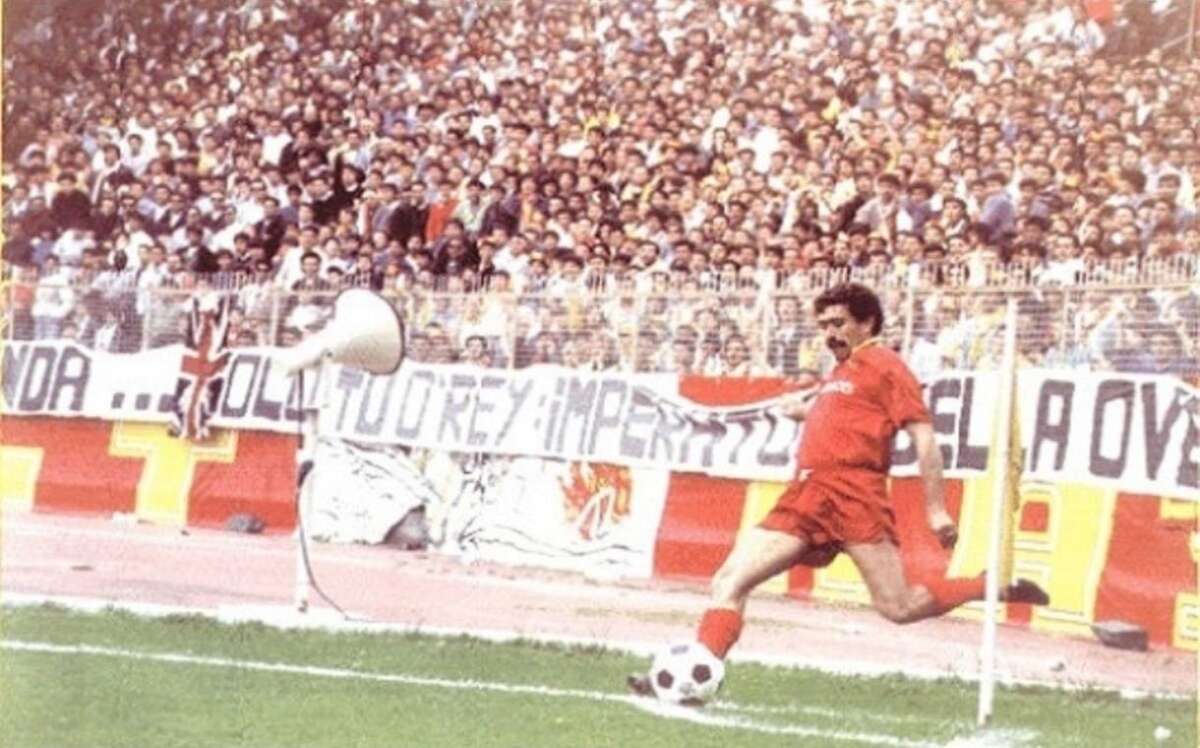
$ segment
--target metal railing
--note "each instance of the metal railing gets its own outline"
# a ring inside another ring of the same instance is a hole
[[[887,314],[882,336],[924,374],[946,367],[988,368],[998,353],[1001,311],[1008,296],[1018,297],[1022,320],[1017,341],[1022,362],[1028,365],[1171,373],[1190,378],[1200,374],[1200,264],[1192,255],[1159,262],[1115,263],[1052,269],[1015,265],[968,268],[932,266],[768,276],[675,281],[667,275],[642,274],[554,282],[517,291],[495,289],[454,292],[416,286],[381,289],[407,318],[409,354],[414,360],[519,368],[542,363],[630,371],[672,371],[718,376],[820,376],[833,363],[812,320],[811,302],[826,286],[853,279],[877,289]],[[17,277],[6,287],[0,329],[9,339],[67,338],[118,353],[185,342],[188,301],[197,294],[224,293],[235,296],[228,344],[232,346],[289,346],[326,324],[339,289],[313,283],[309,289],[284,290],[264,276],[188,276],[185,282],[139,287],[130,275],[78,273],[69,279]]]
[[[1180,51],[1188,58],[1194,58],[1196,51],[1198,30],[1197,25],[1200,20],[1200,0],[1177,0],[1174,6],[1167,11],[1167,18],[1162,24],[1164,28],[1182,28],[1181,32],[1163,40],[1154,43],[1153,48],[1159,50],[1164,56]]]

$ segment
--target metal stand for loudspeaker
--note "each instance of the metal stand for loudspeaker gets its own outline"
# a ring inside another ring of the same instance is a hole
[[[303,613],[308,612],[310,584],[304,560],[304,545],[306,540],[302,535],[304,531],[304,525],[298,515],[305,511],[306,499],[311,490],[306,487],[310,484],[306,481],[298,486],[297,512],[298,516],[294,535],[295,545],[294,582],[292,599],[293,607],[297,612]]]
[[[316,578],[309,549],[308,521],[316,498],[316,480],[314,476],[320,430],[320,413],[324,400],[321,383],[325,381],[325,360],[321,359],[315,364],[293,374],[298,377],[298,392],[301,396],[300,408],[303,415],[300,424],[301,445],[297,448],[300,467],[298,474],[296,518],[296,546],[292,608],[307,623],[321,625],[355,620],[361,622],[367,620],[364,616],[347,612],[322,589]],[[306,380],[302,378],[312,374],[311,407],[305,407]],[[327,607],[310,605],[312,593],[321,599]]]
[[[295,372],[301,401],[298,405],[301,416],[299,432],[300,442],[297,446],[298,461],[295,539],[294,578],[292,601],[293,607],[297,612],[304,613],[308,611],[311,586],[306,558],[307,543],[305,518],[311,509],[314,481],[312,475],[315,463],[318,412],[317,391],[313,388],[312,395],[314,408],[305,408],[304,398],[307,370]],[[319,382],[319,374],[315,379]]]
[[[403,363],[405,348],[404,322],[398,310],[384,297],[370,290],[353,288],[342,291],[334,300],[334,312],[325,329],[302,341],[295,347],[281,353],[280,358],[284,371],[296,378],[301,421],[298,425],[298,435],[301,440],[298,450],[300,469],[298,473],[296,509],[296,557],[292,603],[294,611],[306,614],[310,608],[310,593],[314,593],[345,619],[351,617],[322,590],[315,577],[308,552],[308,539],[305,520],[315,500],[315,485],[312,474],[315,463],[321,411],[325,395],[321,390],[327,361],[349,365],[375,375],[391,375]],[[309,372],[315,372],[308,401],[305,376]]]

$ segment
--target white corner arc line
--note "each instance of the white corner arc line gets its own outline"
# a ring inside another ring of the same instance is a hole
[[[358,670],[202,656],[177,653],[140,651],[82,644],[66,645],[43,642],[0,639],[0,648],[11,651],[64,655],[83,655],[109,657],[178,665],[193,665],[326,678],[360,680],[426,687],[576,699],[597,702],[630,704],[644,708],[647,700],[629,695],[576,689],[464,679],[459,680],[393,673],[376,673]],[[898,748],[938,748],[939,744],[913,740],[882,734],[829,730],[801,725],[777,725],[758,722],[743,718],[695,712],[690,720],[701,725],[776,735],[791,735]],[[648,709],[661,716],[680,716],[665,709]]]

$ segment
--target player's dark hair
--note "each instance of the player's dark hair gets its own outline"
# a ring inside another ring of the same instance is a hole
[[[816,314],[820,315],[826,308],[834,306],[845,306],[853,319],[860,323],[870,319],[874,320],[871,330],[873,335],[878,335],[883,328],[884,315],[881,303],[877,295],[870,288],[858,283],[843,283],[826,290],[819,295],[814,304]]]

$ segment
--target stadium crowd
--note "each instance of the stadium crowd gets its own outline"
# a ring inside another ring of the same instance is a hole
[[[321,323],[338,288],[365,284],[393,297],[409,314],[413,358],[499,366],[541,363],[740,375],[818,372],[827,364],[806,310],[811,290],[832,278],[862,277],[883,290],[893,322],[884,333],[921,366],[985,365],[997,348],[1002,287],[1022,286],[1023,354],[1038,363],[1194,374],[1200,351],[1200,95],[1200,61],[1162,54],[1156,45],[1181,19],[1173,3],[832,0],[720,3],[704,0],[389,2],[369,0],[133,0],[85,3],[17,25],[5,54],[3,212],[10,337],[68,339],[123,352],[180,341],[188,297],[207,288],[237,294],[231,345],[288,345]]]

